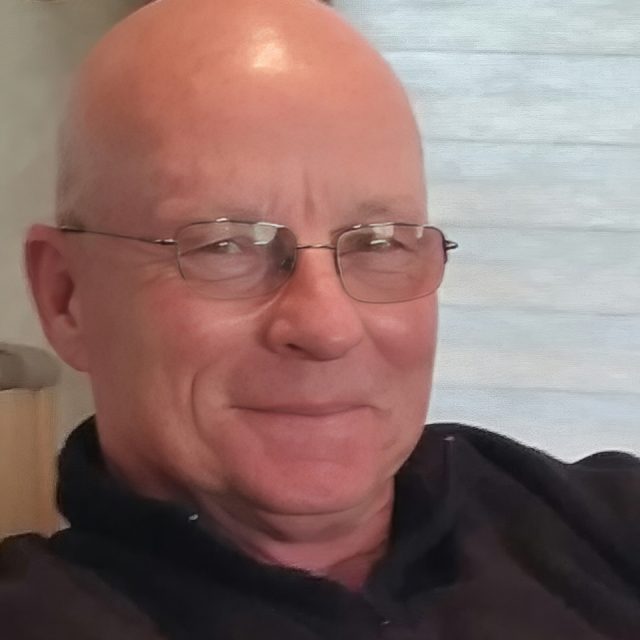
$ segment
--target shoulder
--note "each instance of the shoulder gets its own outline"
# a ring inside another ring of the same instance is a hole
[[[543,466],[548,465],[573,473],[578,477],[591,471],[601,474],[605,472],[614,473],[640,473],[640,457],[628,452],[613,450],[600,451],[573,462],[566,462],[541,449],[524,443],[514,438],[483,427],[457,423],[436,423],[425,426],[425,441],[431,436],[440,439],[453,439],[467,443],[482,456],[500,465],[507,465],[511,462],[529,460]]]
[[[429,437],[439,440],[452,440],[455,463],[461,472],[477,470],[491,484],[504,488],[516,484],[560,513],[587,521],[604,530],[625,529],[636,542],[640,539],[640,458],[630,453],[619,451],[600,451],[574,462],[563,461],[542,450],[525,444],[517,440],[484,428],[454,423],[439,423],[427,426],[421,446],[428,447]]]
[[[121,640],[160,640],[149,621],[131,604],[91,573],[62,561],[49,551],[47,540],[34,534],[26,534],[5,539],[0,544],[0,618],[2,622],[3,636],[17,640],[50,640],[54,628],[60,635],[55,637],[89,637],[101,640],[117,638]]]

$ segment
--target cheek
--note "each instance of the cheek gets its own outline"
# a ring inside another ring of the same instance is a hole
[[[228,304],[202,298],[193,294],[171,295],[163,291],[140,302],[134,323],[140,328],[138,337],[140,341],[139,350],[152,359],[166,372],[174,378],[190,384],[199,371],[205,369],[224,370],[247,344],[253,320],[248,310],[233,308]]]
[[[368,326],[369,334],[377,349],[393,369],[397,370],[400,376],[414,374],[423,376],[421,381],[425,381],[424,374],[430,379],[434,356],[437,331],[437,297],[433,295],[410,302],[391,305],[379,305],[369,319]]]
[[[137,456],[153,467],[162,467],[172,475],[194,485],[200,485],[204,477],[209,486],[217,486],[225,463],[211,445],[226,437],[225,408],[228,403],[228,381],[238,377],[242,359],[250,350],[254,311],[247,305],[226,305],[214,300],[205,300],[168,283],[154,287],[147,287],[131,298],[125,312],[111,318],[103,318],[100,332],[105,336],[118,335],[111,348],[107,349],[93,374],[96,390],[96,405],[101,415],[116,425],[137,424],[134,432],[121,431],[111,436],[129,449],[128,455]]]
[[[219,372],[224,370],[247,342],[247,328],[252,322],[249,310],[232,310],[214,300],[204,300],[185,288],[181,280],[172,281],[169,277],[139,287],[121,290],[118,298],[110,296],[91,309],[92,376],[98,380],[100,393],[117,398],[128,398],[137,408],[135,413],[150,412],[159,417],[163,412],[188,416],[193,382],[199,371],[207,369]],[[219,393],[218,388],[209,392]]]
[[[384,445],[388,449],[394,470],[409,455],[421,433],[426,419],[431,388],[437,331],[437,297],[433,296],[397,305],[382,305],[369,324],[370,335],[376,346],[376,352],[383,357],[386,365],[384,399],[388,412],[387,439]]]

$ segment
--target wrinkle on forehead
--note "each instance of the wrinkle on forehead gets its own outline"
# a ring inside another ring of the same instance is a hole
[[[171,190],[190,177],[188,167],[174,172],[157,164],[168,147],[180,158],[179,147],[204,139],[210,140],[210,154],[216,156],[216,136],[222,133],[242,135],[248,126],[262,126],[270,117],[275,124],[318,103],[336,119],[345,109],[363,108],[382,94],[415,127],[403,89],[379,54],[333,11],[314,0],[164,0],[145,7],[116,27],[94,49],[78,74],[63,132],[57,208],[59,214],[74,213],[76,217],[104,227],[114,217],[148,211],[163,190]]]

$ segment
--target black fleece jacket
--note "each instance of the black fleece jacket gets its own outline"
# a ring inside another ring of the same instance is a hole
[[[10,538],[0,545],[0,637],[4,640],[216,640],[409,639],[444,640],[640,640],[640,459],[622,452],[602,452],[569,464],[518,442],[483,429],[455,424],[430,424],[413,454],[397,476],[392,545],[360,593],[351,592],[334,582],[298,570],[262,565],[209,534],[189,508],[138,497],[111,478],[103,463],[93,420],[87,421],[71,435],[60,457],[59,504],[71,527],[46,540],[33,535]]]

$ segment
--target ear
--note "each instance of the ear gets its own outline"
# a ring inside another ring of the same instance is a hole
[[[60,357],[73,368],[87,372],[88,365],[78,292],[69,255],[64,246],[65,239],[59,230],[45,225],[34,225],[29,229],[25,245],[25,261],[28,278],[43,330],[50,344]]]

